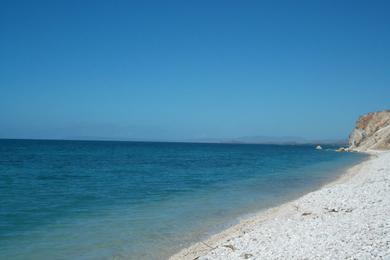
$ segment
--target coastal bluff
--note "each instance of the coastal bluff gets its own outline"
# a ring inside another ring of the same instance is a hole
[[[390,150],[390,110],[384,110],[386,111],[373,112],[360,116],[357,121],[354,129],[349,137],[349,146],[348,150],[353,151],[381,150]]]

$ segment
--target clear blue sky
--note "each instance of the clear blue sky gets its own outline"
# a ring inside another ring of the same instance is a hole
[[[136,1],[67,1],[0,1],[0,138],[75,138],[172,139],[253,136],[299,136],[307,138],[346,138],[357,116],[363,113],[390,108],[390,1]]]

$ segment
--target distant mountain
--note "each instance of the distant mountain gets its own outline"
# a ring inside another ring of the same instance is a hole
[[[269,136],[248,136],[233,138],[208,138],[184,139],[155,139],[137,138],[115,137],[93,136],[72,136],[74,137],[60,138],[58,140],[67,140],[106,141],[121,141],[144,142],[179,142],[202,143],[226,143],[249,144],[276,144],[281,145],[292,144],[290,145],[299,144],[332,144],[345,145],[349,142],[347,140],[333,139],[318,139],[312,140],[294,136],[283,136],[279,137]]]
[[[232,143],[255,144],[346,144],[348,140],[331,139],[315,140],[311,140],[300,137],[292,136],[272,137],[274,136],[243,136],[245,137],[231,138],[204,138],[185,140],[190,142],[209,143]]]

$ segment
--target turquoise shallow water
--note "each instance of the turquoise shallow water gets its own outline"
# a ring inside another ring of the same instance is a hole
[[[239,217],[299,196],[339,176],[343,169],[364,159],[365,155],[350,153],[338,153],[328,150],[316,151],[313,146],[301,145],[294,146],[262,145],[118,142],[6,140],[5,140],[0,140],[0,259],[163,259],[179,249],[203,238],[237,221]]]

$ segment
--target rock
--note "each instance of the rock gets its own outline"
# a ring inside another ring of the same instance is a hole
[[[224,245],[224,247],[229,248],[234,251],[235,251],[236,248],[232,245],[228,244],[230,245]]]
[[[349,138],[350,150],[359,151],[366,151],[371,149],[376,150],[386,150],[390,149],[390,110],[386,110],[384,111],[368,113],[367,115],[360,116],[356,123],[355,127]]]
[[[319,145],[317,145],[315,149],[320,150],[322,150],[322,147]]]
[[[249,253],[245,253],[241,255],[244,259],[248,259],[252,257],[253,255]]]
[[[349,150],[347,148],[341,147],[337,149],[336,148],[336,152],[346,152]]]

